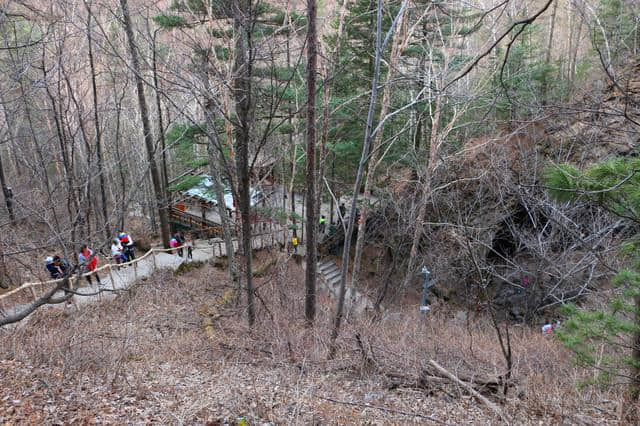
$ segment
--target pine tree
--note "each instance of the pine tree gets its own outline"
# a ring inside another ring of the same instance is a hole
[[[612,281],[618,291],[605,309],[593,310],[572,305],[566,307],[567,318],[558,334],[560,340],[575,353],[580,364],[599,371],[595,383],[606,385],[626,380],[628,384],[627,400],[629,409],[640,403],[640,241],[634,240],[625,243],[624,250],[629,267],[618,272]],[[557,201],[568,202],[586,200],[632,222],[640,223],[640,159],[618,158],[594,165],[583,172],[570,165],[549,166],[545,172],[545,182],[550,188],[550,193]],[[638,412],[628,412],[628,417],[638,422]],[[606,349],[605,353],[598,353],[602,344]]]

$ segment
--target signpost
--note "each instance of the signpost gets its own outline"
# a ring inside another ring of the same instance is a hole
[[[428,313],[430,309],[429,305],[430,303],[428,297],[429,291],[433,284],[429,280],[430,275],[430,271],[428,270],[426,266],[423,266],[420,272],[424,275],[424,282],[423,289],[422,302],[420,308],[420,313],[424,314]]]

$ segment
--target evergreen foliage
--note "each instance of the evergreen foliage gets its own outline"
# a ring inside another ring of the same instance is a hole
[[[637,241],[633,240],[625,245],[622,253],[628,261],[629,267],[618,272],[612,282],[617,292],[604,309],[588,310],[572,304],[565,307],[564,312],[568,318],[558,332],[559,339],[576,354],[576,358],[579,364],[597,370],[597,376],[591,383],[602,385],[608,385],[621,380],[630,380],[631,394],[638,394],[638,378],[628,372],[629,368],[635,372],[640,371],[640,359],[638,358],[640,329],[640,253]],[[564,164],[551,166],[546,169],[544,175],[546,185],[550,187],[549,192],[557,201],[569,202],[581,199],[589,201],[640,224],[640,159],[617,158],[594,165],[583,172],[572,166]],[[605,351],[601,351],[604,344]]]
[[[637,3],[632,0],[601,0],[598,5],[596,12],[598,19],[598,25],[592,32],[592,41],[594,48],[598,49],[605,56],[605,60],[610,60],[616,63],[627,59],[627,55],[636,52],[639,46],[637,45],[640,40],[638,33],[638,23],[640,20],[640,14]]]

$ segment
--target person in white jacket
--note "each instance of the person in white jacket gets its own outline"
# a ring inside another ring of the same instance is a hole
[[[117,264],[125,262],[128,260],[126,256],[123,252],[123,248],[121,244],[119,239],[114,239],[112,244],[111,247],[111,254]]]

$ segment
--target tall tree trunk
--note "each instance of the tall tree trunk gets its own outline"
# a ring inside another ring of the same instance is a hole
[[[415,273],[418,262],[418,250],[424,229],[423,222],[424,224],[428,204],[432,195],[432,180],[435,173],[439,158],[441,147],[446,137],[451,131],[460,113],[454,109],[454,113],[445,127],[441,125],[442,105],[442,93],[436,92],[434,111],[431,115],[431,131],[429,141],[429,157],[425,170],[419,203],[418,214],[413,222],[415,226],[413,235],[408,267],[402,285],[403,292],[408,286]],[[445,55],[443,63],[444,67],[440,75],[443,76],[447,74],[449,57]]]
[[[382,34],[382,0],[378,0],[377,5],[376,41],[374,58],[375,66],[372,79],[370,101],[364,137],[363,148],[354,186],[354,196],[350,208],[349,218],[344,242],[339,297],[333,325],[329,350],[329,359],[334,358],[336,351],[336,340],[338,336],[341,325],[343,314],[350,253],[350,249],[355,217],[357,196],[360,187],[365,165],[367,161],[369,153],[370,136],[377,96],[380,63],[382,54],[381,49],[382,42],[381,38]]]
[[[251,80],[253,55],[251,35],[253,18],[252,0],[238,0],[234,6],[234,28],[236,33],[233,84],[235,98],[237,119],[236,132],[236,163],[239,199],[238,205],[241,218],[243,252],[245,260],[248,325],[253,326],[255,319],[254,297],[252,265],[250,198],[250,179],[248,162],[251,124]]]
[[[323,85],[323,111],[321,137],[321,149],[320,164],[318,168],[317,195],[318,200],[317,205],[317,212],[319,215],[322,202],[322,197],[324,185],[323,185],[325,173],[325,164],[327,156],[327,149],[328,133],[330,118],[330,104],[332,84],[332,79],[335,73],[341,45],[348,0],[343,0],[341,6],[335,45],[331,55],[330,62],[325,65],[325,73]],[[335,147],[332,151],[331,174],[331,183],[333,184],[335,173]],[[333,216],[334,212],[333,197],[330,197],[329,225],[333,224]]]
[[[239,279],[235,256],[235,251],[233,245],[231,224],[227,212],[221,175],[222,163],[221,158],[223,150],[219,140],[217,130],[215,124],[214,101],[215,100],[208,96],[204,104],[206,116],[208,145],[207,146],[209,158],[210,168],[217,205],[223,231],[223,235],[228,263],[229,279],[231,283],[236,283],[236,297],[240,297],[241,291],[241,280]],[[205,86],[207,95],[214,92],[210,87],[210,83],[206,61],[203,65],[202,79]]]
[[[13,208],[13,192],[7,184],[2,161],[2,152],[0,148],[0,184],[2,187],[3,192],[7,209],[11,222],[15,222],[15,216]],[[4,105],[3,109],[6,123],[7,127],[7,132],[12,145],[14,145],[13,130],[12,125],[10,120],[9,122],[9,114],[4,100],[0,96],[0,101]]]
[[[287,107],[287,120],[289,128],[288,137],[289,146],[292,152],[291,161],[291,176],[288,193],[290,194],[291,204],[291,216],[293,228],[292,233],[297,236],[296,228],[297,224],[295,208],[295,195],[294,186],[297,161],[297,149],[293,139],[293,130],[292,109],[289,103]],[[286,55],[287,69],[291,69],[290,39],[291,33],[287,30],[286,47]],[[283,236],[285,245],[288,239],[288,234],[285,229]],[[288,16],[288,24],[291,25],[289,10],[287,10]],[[291,5],[287,1],[287,9]],[[283,192],[287,193],[283,185]]]
[[[330,179],[332,185],[335,181],[335,167],[336,155],[335,148],[332,153],[331,171],[331,175]],[[334,223],[334,215],[336,206],[334,205],[334,196],[331,196],[330,201],[330,218],[329,222],[332,227]],[[339,200],[339,198],[338,194],[335,194],[335,198]],[[335,188],[333,188],[334,193],[335,192]]]
[[[111,235],[109,220],[108,209],[103,166],[102,151],[101,132],[98,111],[98,98],[96,80],[96,74],[93,53],[91,23],[92,15],[91,4],[85,2],[85,6],[88,12],[87,23],[88,53],[90,65],[93,97],[94,115],[96,138],[96,144],[97,166],[99,178],[100,192],[101,196],[102,214],[104,222],[104,229],[105,241],[109,242]]]
[[[157,54],[156,49],[156,38],[157,30],[153,34],[152,57],[152,63],[154,87],[158,121],[158,132],[160,137],[162,153],[162,177],[164,193],[166,201],[171,199],[169,191],[167,163],[166,152],[166,142],[162,109],[161,99],[157,71],[157,63],[156,58]]]
[[[400,34],[404,17],[402,14],[398,22],[392,43],[392,49],[388,67],[386,81],[383,92],[382,103],[378,122],[380,123],[373,141],[370,148],[372,152],[369,162],[368,172],[366,176],[360,220],[358,227],[357,239],[355,249],[351,285],[352,289],[355,289],[358,281],[363,249],[365,240],[366,228],[366,222],[370,209],[371,186],[375,179],[375,175],[378,164],[378,157],[381,149],[376,149],[381,145],[384,129],[384,120],[388,112],[391,101],[391,86],[395,73],[400,51]]]
[[[80,217],[80,209],[74,186],[74,171],[70,161],[67,146],[67,140],[64,128],[62,112],[59,108],[56,98],[50,90],[49,85],[45,84],[44,87],[51,104],[51,108],[55,124],[63,165],[64,175],[67,187],[67,208],[71,222],[71,240],[75,241],[76,230]],[[46,82],[48,78],[46,70],[47,69],[44,56],[43,54],[42,62],[43,78]],[[60,81],[58,81],[58,98],[61,98],[60,93]]]
[[[92,158],[93,154],[90,142],[88,131],[86,130],[82,105],[78,100],[69,76],[65,67],[61,64],[60,66],[63,78],[66,84],[69,95],[75,107],[78,123],[86,151],[85,157],[87,162],[86,178],[83,185],[84,189],[86,206],[85,215],[86,234],[87,236],[91,235],[91,223],[92,199],[91,188]]]
[[[122,104],[126,94],[126,85],[122,92],[118,97],[116,81],[112,74],[113,86],[113,97],[115,106],[116,120],[115,135],[114,135],[116,159],[117,164],[119,165],[118,170],[121,197],[118,206],[118,219],[117,224],[119,229],[125,229],[125,224],[126,210],[128,206],[126,178],[121,156],[120,148],[121,142],[121,126]]]
[[[380,63],[384,46],[382,42],[382,0],[378,0],[377,7],[376,42],[374,60],[374,69],[371,88],[370,102],[364,135],[363,147],[355,181],[353,190],[354,196],[350,208],[349,216],[343,249],[342,268],[340,280],[340,288],[338,304],[334,319],[329,350],[329,358],[334,358],[336,351],[336,340],[340,330],[343,314],[350,253],[351,241],[353,233],[355,218],[357,197],[364,173],[364,169],[369,157],[373,118],[377,101],[378,88],[378,84],[380,73]],[[389,31],[391,34],[395,29],[400,15],[404,13],[408,0],[403,0],[398,14],[395,18]]]
[[[155,196],[156,204],[160,221],[163,244],[165,248],[169,248],[169,226],[166,201],[162,190],[162,186],[154,156],[154,145],[149,122],[149,118],[147,105],[144,93],[143,81],[141,75],[139,60],[137,55],[132,26],[128,8],[127,0],[120,0],[120,4],[123,12],[123,21],[125,30],[128,40],[129,50],[131,57],[133,71],[135,79],[141,118],[142,120],[145,144],[148,158]]]
[[[567,72],[568,87],[567,94],[570,97],[573,92],[574,86],[574,80],[576,72],[577,62],[577,57],[580,46],[580,42],[583,23],[583,19],[581,15],[574,10],[575,6],[570,6],[570,11],[573,22],[574,21],[572,30],[569,36],[570,46],[568,54],[569,60],[569,64]],[[575,28],[577,21],[577,29]]]
[[[241,281],[239,280],[232,238],[232,229],[229,217],[227,213],[222,181],[220,171],[221,162],[219,160],[219,143],[217,140],[216,129],[208,130],[209,142],[208,147],[210,163],[210,169],[212,176],[215,194],[218,206],[218,212],[220,217],[223,230],[223,236],[225,244],[225,249],[228,261],[229,273],[229,278],[231,283],[236,283],[236,294],[239,295],[241,291],[240,285]]]
[[[315,0],[308,0],[307,7],[307,20],[308,24],[307,33],[307,124],[307,189],[308,197],[306,215],[307,225],[306,249],[305,310],[305,318],[308,325],[312,325],[315,318],[317,253],[316,252],[316,234],[317,226],[315,205],[316,201],[315,192],[316,188],[315,149],[316,142],[315,125],[315,106],[317,61],[317,45],[316,22],[317,8]]]
[[[7,209],[11,222],[15,222],[15,216],[13,208],[13,193],[11,188],[7,185],[4,170],[2,159],[2,153],[0,148],[0,184],[2,188],[4,196]]]
[[[556,13],[557,13],[558,1],[556,1],[553,6],[548,38],[547,48],[545,60],[545,64],[547,68],[545,71],[543,83],[542,88],[542,105],[547,105],[548,101],[549,80],[550,78],[549,72],[551,64],[552,56],[553,38],[555,29]]]
[[[24,83],[20,79],[19,84],[21,97],[24,103],[25,112],[34,147],[36,151],[44,182],[47,195],[47,205],[49,205],[56,227],[56,231],[61,232],[62,231],[56,210],[56,204],[54,201],[54,196],[48,172],[47,165],[44,158],[44,154],[41,146],[38,140],[33,121],[31,110],[29,106],[29,100],[26,95],[26,91],[24,87]]]

